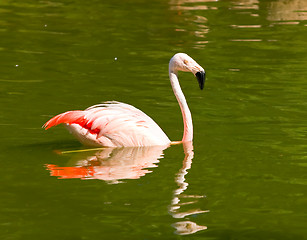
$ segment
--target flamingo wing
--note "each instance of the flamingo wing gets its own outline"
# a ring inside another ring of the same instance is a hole
[[[83,111],[69,111],[58,115],[49,120],[43,127],[47,129],[58,124],[64,123],[73,135],[75,135],[83,144],[93,146],[121,147],[134,146],[143,146],[166,145],[170,143],[169,139],[159,126],[148,116],[140,110],[128,104],[117,102],[106,102],[106,103],[95,105]]]

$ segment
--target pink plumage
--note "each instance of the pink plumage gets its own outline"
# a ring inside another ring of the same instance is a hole
[[[64,123],[71,133],[77,137],[83,144],[91,146],[105,146],[112,147],[135,146],[166,145],[170,143],[169,139],[157,124],[153,120],[140,110],[128,104],[117,102],[107,102],[105,103],[93,106],[83,111],[78,110],[74,111],[69,111],[58,115],[49,120],[43,127],[47,129],[58,124]]]

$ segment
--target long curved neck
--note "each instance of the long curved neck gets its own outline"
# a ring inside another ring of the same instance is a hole
[[[182,142],[192,141],[193,139],[193,130],[192,117],[184,95],[181,89],[178,78],[177,73],[177,72],[170,69],[169,71],[169,75],[172,88],[180,107],[182,114],[184,126],[184,132],[182,140]]]

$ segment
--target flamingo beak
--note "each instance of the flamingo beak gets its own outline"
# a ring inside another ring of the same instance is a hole
[[[205,81],[205,71],[200,71],[195,74],[195,75],[198,81],[200,89],[203,90]]]

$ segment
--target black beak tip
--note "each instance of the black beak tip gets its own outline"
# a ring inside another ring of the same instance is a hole
[[[205,81],[205,71],[199,71],[201,72],[197,72],[195,75],[198,81],[200,89],[203,90]]]

